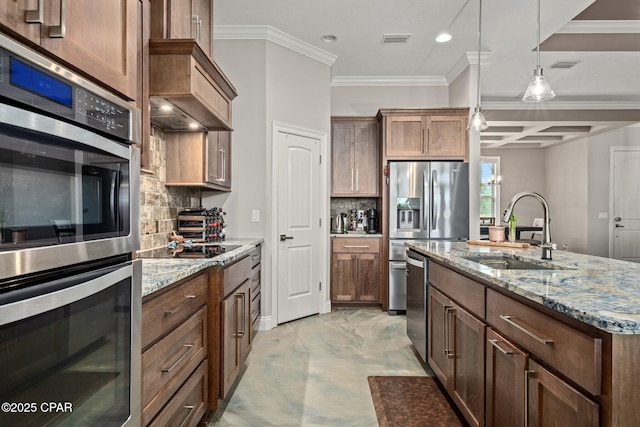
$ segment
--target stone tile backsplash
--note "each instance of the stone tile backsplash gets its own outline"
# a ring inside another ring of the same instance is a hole
[[[372,208],[379,209],[377,205],[377,198],[331,198],[330,205],[330,213],[332,218],[339,213],[348,213],[352,209],[366,210]]]
[[[166,142],[164,130],[152,125],[152,134],[150,140],[150,163],[147,167],[147,172],[141,172],[140,193],[140,250],[165,246],[168,242],[168,237],[177,226],[177,213],[187,208],[196,208],[201,206],[202,191],[198,188],[176,187],[166,187]]]

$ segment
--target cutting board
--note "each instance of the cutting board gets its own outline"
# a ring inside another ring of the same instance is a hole
[[[491,246],[500,247],[523,248],[529,248],[532,246],[528,243],[516,242],[517,243],[505,242],[494,242],[486,240],[467,240],[466,243],[470,245],[474,245]]]

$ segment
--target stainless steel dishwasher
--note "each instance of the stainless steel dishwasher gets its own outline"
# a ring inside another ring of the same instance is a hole
[[[407,276],[406,313],[407,334],[414,345],[416,351],[425,363],[427,362],[427,322],[428,306],[427,302],[428,278],[428,258],[409,249],[406,250]]]

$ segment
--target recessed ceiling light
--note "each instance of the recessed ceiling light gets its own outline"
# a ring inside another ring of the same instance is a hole
[[[197,123],[193,122],[189,124],[189,127],[192,129],[197,129],[201,126]]]
[[[337,41],[337,37],[334,35],[325,35],[321,37],[321,40],[326,43],[333,43]]]
[[[450,41],[452,38],[452,36],[450,34],[446,33],[440,33],[436,38],[435,40],[440,43],[442,43]]]
[[[163,104],[160,106],[160,110],[165,111],[171,111],[173,108],[171,104]]]

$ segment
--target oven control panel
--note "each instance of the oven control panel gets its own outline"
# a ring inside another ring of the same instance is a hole
[[[132,140],[132,130],[133,108],[126,101],[122,100],[40,56],[21,46],[17,48],[11,43],[12,51],[4,48],[2,42],[7,40],[1,37],[0,42],[0,99],[15,104],[26,106],[39,112],[96,130],[128,143]]]

